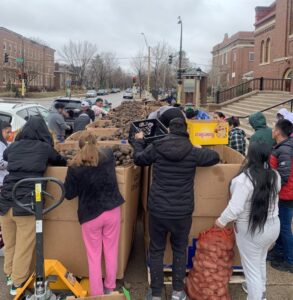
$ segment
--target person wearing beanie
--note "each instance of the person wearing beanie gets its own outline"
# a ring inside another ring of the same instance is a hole
[[[88,101],[84,100],[83,102],[82,100],[81,106],[81,110],[79,114],[80,115],[84,113],[86,113],[93,122],[95,121],[95,115],[94,111],[90,108],[90,105]]]
[[[167,234],[171,233],[171,242],[173,250],[173,287],[172,300],[182,300],[186,299],[186,295],[184,291],[184,282],[186,266],[186,252],[188,244],[188,237],[192,222],[192,215],[194,208],[194,182],[196,167],[212,166],[218,163],[220,159],[218,153],[212,150],[195,148],[190,142],[185,119],[181,118],[173,118],[169,123],[169,127],[170,133],[165,137],[152,143],[146,147],[142,132],[136,134],[134,145],[134,161],[137,166],[153,166],[153,174],[148,201],[150,242],[150,254],[151,286],[145,300],[160,300],[163,286],[163,260],[166,243]]]

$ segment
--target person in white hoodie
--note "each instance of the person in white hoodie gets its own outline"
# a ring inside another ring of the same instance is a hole
[[[280,175],[270,167],[269,161],[270,155],[270,149],[262,142],[254,142],[250,144],[246,163],[238,176],[233,179],[230,186],[231,198],[227,207],[216,221],[215,225],[223,229],[229,223],[235,221],[234,225],[237,245],[239,250],[246,281],[245,287],[248,293],[247,300],[260,300],[265,299],[266,285],[266,261],[267,253],[270,247],[278,238],[280,231],[280,222],[278,216],[278,196],[281,186],[281,182]]]
[[[0,190],[2,189],[4,177],[8,174],[7,168],[7,164],[8,164],[3,158],[3,154],[5,149],[7,148],[8,144],[7,140],[8,140],[11,134],[11,125],[8,123],[4,121],[0,120]],[[4,245],[2,237],[1,228],[0,226],[0,228],[0,250]]]
[[[276,120],[284,119],[289,120],[292,124],[293,122],[293,113],[288,111],[286,108],[283,108],[279,110],[276,117],[278,119]]]

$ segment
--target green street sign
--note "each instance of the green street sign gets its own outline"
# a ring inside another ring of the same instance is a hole
[[[21,63],[24,61],[22,57],[17,57],[16,60],[16,62]]]

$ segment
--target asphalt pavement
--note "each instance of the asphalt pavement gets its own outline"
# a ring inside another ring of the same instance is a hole
[[[59,98],[57,97],[51,97],[47,98],[38,98],[40,99],[34,98],[26,98],[25,97],[24,102],[29,103],[37,103],[47,108],[50,108],[54,99]],[[107,100],[111,103],[112,103],[112,107],[114,108],[120,105],[123,100],[123,92],[121,92],[119,93],[111,94],[103,96],[99,96],[99,97]],[[81,95],[76,95],[78,96],[73,95],[72,98],[75,98],[84,99],[86,98]],[[61,95],[60,95],[60,97],[65,97]],[[12,99],[8,101],[13,101]],[[16,100],[19,101],[19,99]]]

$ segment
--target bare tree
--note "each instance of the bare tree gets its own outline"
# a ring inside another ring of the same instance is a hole
[[[114,53],[109,52],[105,52],[95,56],[92,60],[88,70],[88,80],[93,83],[93,86],[98,86],[103,88],[107,88],[114,87],[113,79],[113,75],[115,71],[119,67],[118,62]]]
[[[97,50],[96,45],[92,44],[88,41],[78,42],[69,41],[69,43],[63,46],[62,50],[60,55],[65,62],[70,66],[71,70],[77,77],[79,85],[82,86],[84,83],[86,75],[86,71],[90,62],[96,53]]]

